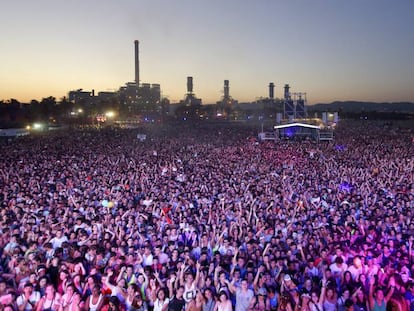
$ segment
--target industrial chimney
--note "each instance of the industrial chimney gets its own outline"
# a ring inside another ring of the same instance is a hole
[[[287,99],[285,100],[289,99],[290,96],[289,91],[290,87],[289,84],[285,84],[284,89],[284,99]]]
[[[269,97],[270,99],[274,99],[274,83],[272,82],[270,83],[269,84]]]
[[[135,81],[137,85],[138,88],[140,80],[139,73],[139,41],[137,40],[134,41],[135,47]]]
[[[225,99],[229,98],[229,80],[224,80],[224,98],[227,98]]]
[[[187,92],[190,94],[194,93],[193,92],[193,77],[189,76],[188,78],[187,76]]]

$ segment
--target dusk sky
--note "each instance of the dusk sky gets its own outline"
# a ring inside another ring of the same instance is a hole
[[[121,0],[42,0],[2,1],[0,61],[0,100],[16,99],[22,102],[53,96],[59,100],[71,90],[79,89],[101,91],[117,90],[127,82],[134,80],[134,40],[140,40],[140,82],[161,84],[162,96],[167,96],[173,104],[183,98],[186,91],[186,76],[193,76],[195,93],[205,104],[214,103],[223,95],[223,80],[230,79],[230,95],[240,102],[249,101],[268,96],[268,82],[275,82],[275,97],[282,97],[284,84],[289,83],[293,92],[306,92],[309,104],[342,100],[385,101],[389,102],[414,101],[414,0],[408,0],[209,0]]]

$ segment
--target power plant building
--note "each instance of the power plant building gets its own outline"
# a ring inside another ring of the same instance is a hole
[[[188,107],[193,106],[199,106],[202,104],[202,100],[196,97],[194,93],[193,92],[193,77],[189,76],[188,78],[187,76],[187,92],[184,99],[180,101],[180,105],[184,105]]]
[[[231,97],[230,94],[230,87],[229,80],[224,80],[223,95],[222,100],[217,102],[218,112],[224,115],[227,115],[230,110],[234,108],[237,104],[238,102]]]
[[[134,44],[134,57],[135,63],[134,78],[134,82],[129,82],[119,89],[119,93],[121,104],[127,105],[130,111],[138,112],[156,112],[161,110],[161,89],[160,84],[140,83],[140,73],[139,50],[139,41],[135,39]]]
[[[290,120],[297,119],[303,119],[307,117],[306,106],[306,93],[300,93],[302,92],[295,93],[291,93],[289,84],[284,85],[284,108],[283,115],[284,119]]]
[[[83,89],[79,89],[77,90],[69,91],[68,98],[69,101],[74,103],[77,104],[90,104],[93,99],[93,92],[89,91],[84,91]]]
[[[136,40],[134,42],[134,58],[135,62],[134,75],[134,82],[128,82],[123,86],[120,87],[118,91],[110,92],[99,92],[97,97],[95,96],[94,91],[85,91],[81,89],[69,91],[68,97],[70,101],[76,104],[91,104],[114,99],[114,101],[119,100],[119,103],[125,107],[127,107],[127,111],[136,113],[147,112],[161,112],[161,89],[160,84],[140,83],[139,43],[140,41]]]

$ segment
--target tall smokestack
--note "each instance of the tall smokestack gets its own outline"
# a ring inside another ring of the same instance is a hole
[[[289,96],[289,91],[290,87],[289,84],[285,84],[284,89],[284,99],[289,99],[290,95]]]
[[[135,81],[137,85],[138,87],[139,85],[140,80],[139,73],[139,41],[137,40],[134,41],[135,47]]]
[[[229,98],[229,80],[224,80],[224,98]]]
[[[187,92],[191,94],[192,92],[193,94],[193,77],[189,76],[188,78],[187,76]]]
[[[272,82],[270,83],[269,84],[269,97],[270,99],[274,99],[274,83]]]

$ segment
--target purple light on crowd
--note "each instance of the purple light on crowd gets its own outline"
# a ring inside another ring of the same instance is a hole
[[[346,182],[344,182],[340,184],[339,189],[341,191],[351,192],[353,188],[352,185]]]
[[[297,127],[289,127],[291,128],[287,128],[285,132],[286,136],[291,137],[293,137],[295,134],[297,130]]]

